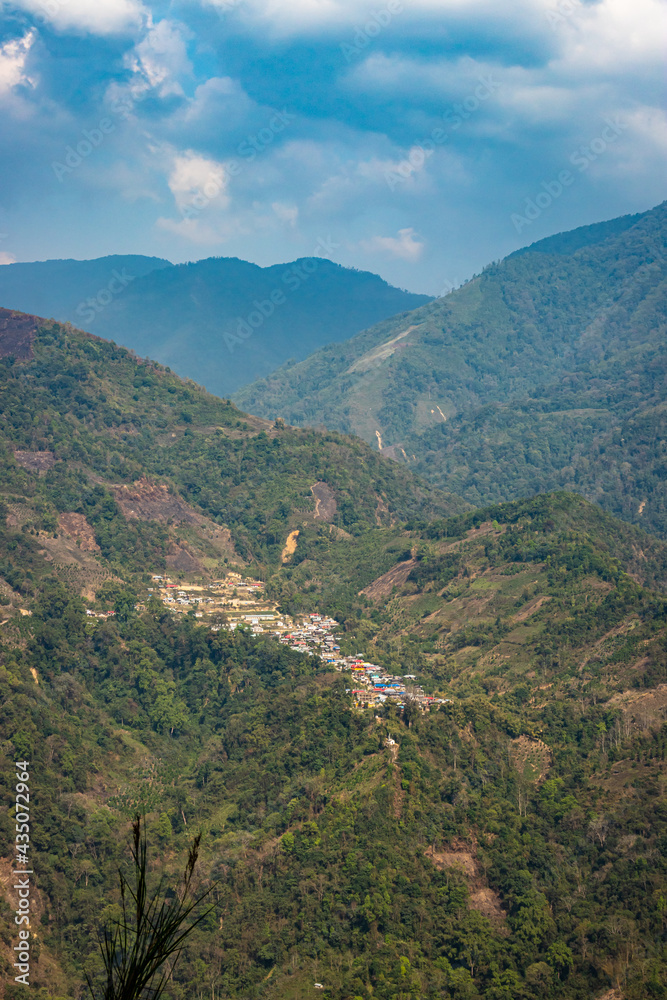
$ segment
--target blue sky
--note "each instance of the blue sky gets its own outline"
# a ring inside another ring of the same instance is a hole
[[[0,45],[0,110],[3,141],[0,148],[0,261],[142,253],[182,261],[211,256],[237,256],[265,265],[321,253],[344,265],[367,269],[414,291],[441,294],[517,247],[558,231],[651,207],[666,198],[667,123],[664,108],[664,62],[667,10],[664,0],[407,0],[187,0],[153,3],[136,0],[21,0],[4,4]]]

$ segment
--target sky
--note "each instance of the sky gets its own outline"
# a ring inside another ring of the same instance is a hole
[[[411,291],[444,294],[510,251],[553,233],[653,207],[667,197],[665,86],[666,0],[219,0],[17,0],[0,3],[0,263],[138,252],[179,262],[213,256],[240,257],[265,266],[315,254],[373,273]]]

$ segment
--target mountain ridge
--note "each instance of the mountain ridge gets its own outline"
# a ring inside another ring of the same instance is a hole
[[[667,533],[667,511],[660,440],[664,430],[662,403],[665,394],[664,343],[667,326],[667,207],[664,203],[649,212],[605,223],[541,242],[541,249],[511,255],[452,293],[405,316],[379,324],[347,342],[324,348],[297,366],[282,369],[234,394],[240,405],[263,414],[278,413],[298,425],[327,425],[358,434],[373,445],[380,439],[390,456],[411,464],[421,475],[450,489],[477,505],[543,490],[575,489],[633,523],[643,523],[663,536]],[[382,356],[382,347],[412,326],[399,351]],[[563,245],[582,243],[574,252],[546,252],[556,239]],[[621,438],[629,444],[621,458]]]
[[[127,256],[99,258],[95,261],[52,261],[35,264],[9,264],[0,271],[0,305],[69,322],[166,364],[223,396],[292,358],[300,360],[320,345],[352,335],[365,326],[428,301],[430,297],[395,288],[375,274],[338,265],[324,257],[309,257],[265,267],[237,258],[215,257],[177,265],[159,259]]]

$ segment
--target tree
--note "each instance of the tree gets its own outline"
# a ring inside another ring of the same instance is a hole
[[[117,620],[121,622],[126,622],[135,614],[135,608],[136,596],[133,591],[128,589],[117,594],[114,604],[114,610]]]
[[[573,956],[570,948],[561,941],[557,941],[550,945],[546,956],[548,964],[554,969],[559,979],[568,973],[573,966],[574,962]]]
[[[147,843],[140,817],[136,816],[133,825],[132,855],[135,872],[135,887],[131,886],[123,874],[119,871],[122,915],[115,925],[105,927],[98,939],[106,976],[104,988],[96,988],[87,974],[87,982],[93,1000],[159,1000],[181,952],[184,941],[192,931],[212,911],[212,906],[187,924],[188,918],[214,887],[197,896],[193,893],[193,876],[198,857],[201,835],[196,836],[189,851],[180,891],[171,901],[165,898],[163,878],[149,899],[147,881]],[[168,958],[173,958],[170,968],[164,968]]]

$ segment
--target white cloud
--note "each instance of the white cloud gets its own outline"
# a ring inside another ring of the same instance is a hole
[[[652,148],[661,156],[667,155],[667,114],[664,109],[644,106],[636,109],[627,116],[630,127],[635,137],[642,140],[643,149],[645,154],[647,147]]]
[[[299,214],[299,210],[297,206],[292,204],[288,204],[276,201],[271,206],[277,217],[280,221],[285,223],[292,227],[295,227]]]
[[[551,68],[565,70],[570,74],[577,73],[588,77],[592,74],[611,71],[616,79],[623,71],[663,67],[667,34],[667,7],[663,0],[603,0],[594,4],[576,4],[574,12],[557,27],[562,46],[560,58]]]
[[[226,207],[229,201],[226,191],[228,180],[224,164],[197,154],[192,149],[173,156],[168,178],[168,185],[173,195],[178,210],[182,212],[192,211],[195,215],[204,210],[214,200],[219,207]]]
[[[368,253],[386,253],[393,257],[412,262],[418,261],[423,251],[425,245],[416,238],[415,230],[411,227],[399,230],[397,237],[374,236],[369,240],[360,241],[361,248]]]
[[[495,0],[397,0],[389,4],[388,0],[308,0],[292,0],[288,5],[282,0],[201,0],[204,6],[215,7],[223,13],[235,8],[248,20],[256,20],[271,28],[276,35],[306,34],[340,26],[363,29],[370,23],[382,30],[395,22],[403,22],[415,16],[427,22],[447,16],[455,20],[489,18],[517,21],[541,6],[540,0],[517,0],[506,9],[499,7]],[[368,35],[371,40],[377,35],[373,26],[373,33]]]
[[[369,43],[348,66],[343,84],[348,91],[382,100],[400,98],[431,107],[473,97],[482,80],[494,80],[492,98],[482,102],[484,113],[479,119],[488,118],[497,104],[527,123],[564,122],[579,115],[582,95],[586,104],[595,104],[604,92],[616,91],[627,100],[633,100],[660,84],[664,70],[664,53],[667,40],[667,4],[662,0],[601,0],[595,3],[584,3],[579,0],[527,0],[520,12],[514,4],[486,13],[498,30],[499,58],[448,55],[445,45],[440,58],[424,60],[394,51],[386,52],[381,35]],[[454,38],[461,32],[467,37],[467,51],[475,51],[475,38],[480,35],[480,13],[485,5],[471,1],[468,6],[444,3],[440,5],[440,25],[448,26]],[[523,14],[531,27],[533,41],[530,48],[538,58],[524,61],[525,48],[514,45],[518,23],[523,23]],[[418,8],[435,9],[423,0],[417,0],[406,9],[406,35],[429,22],[414,17]]]
[[[15,256],[7,252],[0,251],[0,266],[5,265],[11,264],[16,262]]]
[[[104,36],[118,34],[137,29],[145,20],[148,13],[140,0],[14,0],[15,6],[35,16],[39,23],[63,32],[82,33]]]
[[[188,58],[185,37],[190,31],[184,26],[164,18],[150,29],[143,40],[136,45],[133,52],[126,57],[126,64],[136,75],[135,84],[153,89],[161,97],[183,94],[183,89],[179,81],[179,77],[192,75],[192,66]]]
[[[233,239],[254,235],[261,232],[265,233],[271,229],[271,223],[275,221],[275,215],[270,218],[256,205],[235,215],[204,209],[200,213],[177,219],[161,217],[156,220],[156,229],[170,233],[190,243],[202,246],[219,247]]]
[[[214,221],[206,218],[176,219],[161,217],[156,220],[157,229],[171,234],[194,244],[202,246],[218,246],[239,233],[235,230],[224,231],[225,227],[221,227],[218,220]]]
[[[224,238],[222,234],[229,222],[219,214],[228,208],[230,201],[227,193],[228,177],[225,164],[200,155],[191,150],[176,152],[170,149],[155,151],[165,153],[168,161],[167,182],[174,199],[180,218],[159,217],[156,221],[156,227],[198,244],[217,244]]]
[[[131,117],[141,102],[150,97],[166,98],[176,96],[181,97],[185,94],[179,78],[192,76],[193,67],[187,55],[186,38],[191,34],[186,26],[164,19],[155,25],[151,23],[145,36],[124,56],[124,64],[133,74],[127,82],[112,81],[107,88],[105,96],[107,104],[114,114],[118,114],[124,119]]]
[[[270,109],[264,109],[248,96],[239,81],[228,77],[211,77],[196,88],[192,97],[185,100],[176,108],[169,122],[170,128],[177,130],[185,130],[185,134],[194,137],[186,141],[196,144],[198,140],[209,146],[219,141],[219,129],[216,124],[224,121],[224,131],[229,134],[235,130],[252,131],[255,122],[259,120],[262,125],[271,113]]]
[[[391,10],[389,0],[293,0],[287,5],[284,0],[198,0],[203,6],[218,10],[222,16],[233,11],[253,30],[259,29],[276,37],[311,35],[342,28],[350,30],[349,45],[360,47],[353,57],[363,59],[368,52],[382,50],[384,33],[432,40],[436,31],[444,39],[464,33],[471,40],[490,31],[496,39],[514,43],[520,38],[541,39],[543,51],[557,50],[562,46],[571,49],[578,35],[582,36],[581,52],[585,66],[605,65],[614,69],[627,60],[634,65],[648,51],[657,56],[664,52],[665,6],[661,0],[516,0],[509,4],[500,4],[495,0],[391,0]]]
[[[20,85],[34,86],[36,80],[25,73],[25,66],[31,46],[35,40],[36,32],[32,30],[26,33],[23,37],[5,42],[0,48],[0,95],[7,94],[14,88]]]

